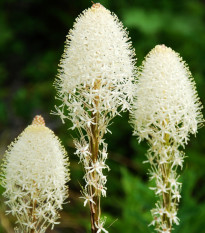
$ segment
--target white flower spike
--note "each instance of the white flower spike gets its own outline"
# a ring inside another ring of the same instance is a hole
[[[105,163],[107,156],[107,145],[103,140],[104,134],[109,132],[108,127],[111,120],[122,111],[130,110],[130,105],[133,99],[135,76],[136,71],[135,66],[134,51],[127,33],[122,24],[115,15],[98,3],[96,3],[90,8],[86,10],[77,18],[73,28],[68,34],[64,53],[60,63],[60,68],[58,77],[55,82],[57,93],[57,98],[63,103],[59,106],[56,106],[56,114],[60,116],[63,123],[66,118],[70,120],[73,125],[70,129],[77,129],[80,135],[80,139],[74,141],[77,149],[76,153],[79,157],[85,169],[85,180],[86,182],[85,191],[89,196],[94,198],[90,202],[92,224],[92,232],[99,232],[98,228],[96,227],[100,220],[100,195],[106,196],[106,176],[103,175],[103,170],[108,167]]]
[[[160,143],[165,145],[167,140],[169,140],[169,144],[174,145],[177,147],[186,145],[189,139],[189,134],[196,134],[198,126],[200,126],[203,118],[201,112],[202,107],[197,94],[194,81],[187,66],[180,56],[170,48],[169,48],[164,45],[157,45],[147,56],[142,66],[137,86],[137,91],[136,100],[134,103],[132,111],[132,118],[131,122],[134,128],[134,134],[138,135],[140,140],[147,139],[153,146]],[[166,149],[163,147],[164,153],[169,153],[169,146]]]
[[[3,165],[3,173],[1,179],[2,185],[5,189],[4,196],[8,199],[7,204],[11,210],[7,212],[11,212],[17,219],[18,227],[14,230],[20,233],[25,232],[32,233],[36,232],[40,233],[44,233],[49,226],[53,228],[54,224],[59,224],[55,221],[59,218],[58,210],[62,209],[62,205],[68,196],[68,190],[66,183],[70,180],[68,167],[69,165],[65,150],[62,146],[59,140],[50,129],[45,126],[44,119],[40,116],[36,116],[33,121],[8,148],[5,155],[5,161]]]
[[[68,34],[64,53],[60,63],[60,68],[58,77],[55,82],[58,93],[58,98],[63,102],[60,107],[55,106],[57,110],[56,114],[60,116],[63,122],[66,117],[73,122],[73,129],[79,127],[88,130],[97,123],[100,124],[101,134],[104,134],[106,127],[111,119],[121,111],[119,107],[125,110],[129,109],[133,94],[133,85],[135,73],[135,67],[134,52],[129,41],[127,32],[123,29],[123,25],[119,21],[116,15],[112,14],[100,4],[96,3],[90,8],[82,13],[76,20],[74,27]],[[95,122],[95,116],[92,114],[101,114],[101,122]],[[64,115],[64,110],[68,110],[70,112]]]
[[[144,61],[140,71],[135,100],[132,107],[131,120],[134,130],[134,135],[138,135],[139,141],[146,139],[150,146],[147,155],[148,161],[152,167],[150,171],[151,179],[155,179],[156,187],[151,189],[155,190],[155,194],[158,195],[160,200],[157,203],[157,209],[152,210],[152,214],[154,219],[151,224],[155,224],[157,232],[171,232],[173,223],[178,224],[179,220],[176,215],[180,198],[181,183],[178,182],[177,169],[178,167],[182,168],[185,156],[183,152],[179,150],[180,146],[185,147],[189,139],[190,134],[196,134],[198,128],[202,125],[203,119],[201,111],[202,107],[197,94],[194,81],[187,66],[180,56],[170,48],[163,45],[157,45],[147,56]]]

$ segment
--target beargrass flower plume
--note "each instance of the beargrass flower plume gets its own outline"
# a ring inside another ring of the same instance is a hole
[[[139,141],[146,139],[150,147],[147,154],[147,162],[151,164],[151,169],[149,170],[150,178],[155,180],[156,186],[151,188],[159,198],[155,208],[151,211],[154,219],[151,224],[155,226],[157,232],[170,233],[174,224],[180,224],[177,215],[178,204],[181,197],[180,192],[182,184],[178,181],[179,175],[177,174],[178,168],[182,169],[185,156],[181,149],[185,147],[189,139],[190,134],[196,134],[198,126],[201,126],[203,119],[201,112],[202,107],[197,94],[194,81],[187,66],[180,56],[170,48],[163,45],[157,45],[147,56],[142,65],[138,80],[136,96],[131,113],[131,123],[134,128],[134,135],[138,135]]]
[[[86,10],[77,18],[73,28],[68,34],[64,53],[60,63],[60,68],[58,77],[55,82],[57,90],[57,97],[61,102],[61,106],[56,106],[56,114],[59,115],[64,123],[65,119],[72,121],[72,130],[76,129],[79,133],[79,138],[75,139],[76,153],[84,167],[85,173],[84,177],[86,184],[82,191],[82,197],[84,200],[84,206],[89,203],[91,214],[91,222],[92,232],[107,232],[103,226],[106,220],[101,218],[100,201],[101,195],[106,197],[106,183],[107,179],[103,172],[105,169],[109,169],[105,162],[107,158],[107,145],[103,138],[105,133],[109,132],[108,127],[111,120],[122,111],[130,109],[130,104],[133,98],[133,85],[135,73],[135,67],[134,52],[127,33],[122,24],[115,15],[98,3],[96,3],[90,8]]]
[[[57,220],[59,217],[58,211],[62,209],[62,205],[68,196],[68,189],[66,184],[69,180],[68,159],[66,153],[59,140],[50,129],[45,126],[44,119],[40,116],[36,116],[33,121],[8,148],[5,155],[5,160],[3,164],[1,179],[2,185],[5,189],[4,196],[8,199],[6,203],[11,210],[6,211],[16,217],[18,226],[15,230],[15,232],[20,233],[24,232],[29,233],[44,233],[49,226],[54,227],[54,224],[58,224]]]

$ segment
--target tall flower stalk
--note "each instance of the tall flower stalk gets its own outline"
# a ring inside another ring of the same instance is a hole
[[[108,132],[108,127],[111,120],[122,111],[129,109],[133,98],[133,85],[135,73],[135,67],[134,52],[129,41],[128,35],[116,16],[106,9],[101,4],[97,3],[85,11],[77,18],[73,28],[68,34],[64,53],[61,60],[59,74],[55,82],[57,90],[57,97],[61,102],[61,106],[56,106],[56,114],[60,116],[63,123],[66,118],[72,122],[72,130],[77,129],[79,136],[74,142],[76,147],[76,152],[84,168],[85,172],[84,179],[86,183],[82,191],[82,197],[84,200],[84,206],[89,203],[91,216],[91,224],[92,232],[107,232],[104,227],[105,219],[101,219],[101,204],[100,206],[101,195],[105,197],[107,188],[105,187],[107,179],[104,170],[110,168],[106,165],[107,153],[107,145],[104,140],[104,134]]]
[[[66,153],[59,140],[50,129],[45,126],[44,119],[40,116],[36,116],[33,121],[19,136],[9,147],[5,155],[5,160],[3,166],[3,172],[1,176],[1,181],[2,185],[5,189],[4,196],[8,199],[6,203],[11,210],[6,211],[16,217],[18,225],[14,232],[20,233],[24,232],[29,233],[44,233],[51,224],[52,227],[60,222],[57,222],[59,216],[58,211],[62,209],[62,205],[68,196],[68,189],[66,184],[69,180],[68,159]]]
[[[181,149],[185,147],[189,139],[189,134],[197,134],[197,129],[203,121],[201,111],[202,107],[197,94],[194,81],[187,66],[180,56],[170,48],[163,45],[157,45],[147,56],[144,61],[140,70],[135,101],[134,102],[131,115],[131,123],[134,128],[134,135],[138,135],[139,141],[146,139],[150,147],[147,153],[147,161],[151,166],[149,173],[151,180],[155,180],[156,186],[151,188],[159,198],[154,209],[151,212],[154,218],[150,225],[154,225],[157,232],[168,233],[172,231],[174,224],[179,224],[179,220],[177,216],[178,204],[181,197],[180,193],[182,184],[179,181],[178,169],[182,169],[185,155]]]

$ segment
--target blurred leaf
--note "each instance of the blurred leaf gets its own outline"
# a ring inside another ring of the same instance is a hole
[[[139,9],[131,9],[124,11],[123,17],[123,21],[125,25],[129,28],[136,28],[143,32],[145,34],[153,34],[159,31],[163,26],[163,21],[161,17],[160,16],[159,12],[151,11],[153,12],[147,12],[143,9],[137,8]]]

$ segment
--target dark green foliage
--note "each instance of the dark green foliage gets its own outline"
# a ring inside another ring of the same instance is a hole
[[[72,142],[71,131],[67,131],[71,124],[62,125],[58,117],[50,114],[57,102],[54,97],[55,93],[53,82],[57,73],[58,65],[63,50],[65,38],[75,19],[83,10],[91,6],[91,2],[80,0],[76,1],[66,0],[57,1],[39,0],[0,0],[0,154],[3,155],[7,145],[30,123],[35,114],[41,114],[46,120],[48,127],[52,128],[61,139],[69,154],[71,164],[70,203],[64,207],[60,225],[56,227],[54,232],[62,232],[79,233],[90,232],[89,213],[88,208],[84,208],[82,199],[79,199],[83,173],[82,168],[74,154],[74,146]],[[158,1],[144,0],[103,0],[99,2],[117,14],[129,31],[138,59],[139,66],[145,55],[157,44],[164,44],[171,47],[180,54],[188,64],[195,79],[201,101],[205,106],[205,2],[200,0],[162,0]],[[135,233],[148,233],[153,232],[153,228],[147,226],[151,220],[150,209],[154,207],[155,197],[153,191],[149,190],[150,183],[146,175],[149,164],[142,164],[148,146],[144,142],[139,145],[136,138],[132,136],[132,130],[128,123],[128,114],[126,113],[116,118],[110,128],[113,133],[105,136],[108,143],[109,157],[108,163],[111,169],[108,173],[107,198],[102,198],[103,214],[107,216],[106,226],[110,233],[118,232]],[[201,128],[196,137],[192,136],[188,145],[185,149],[187,157],[181,177],[183,183],[182,198],[179,211],[180,225],[175,227],[174,233],[205,233],[205,128]],[[8,231],[9,227],[13,226],[15,219],[4,215],[4,200],[1,194],[2,190],[0,190],[0,233],[12,232]],[[5,219],[9,219],[11,226],[7,226],[5,230]],[[1,226],[1,220],[4,226]]]

